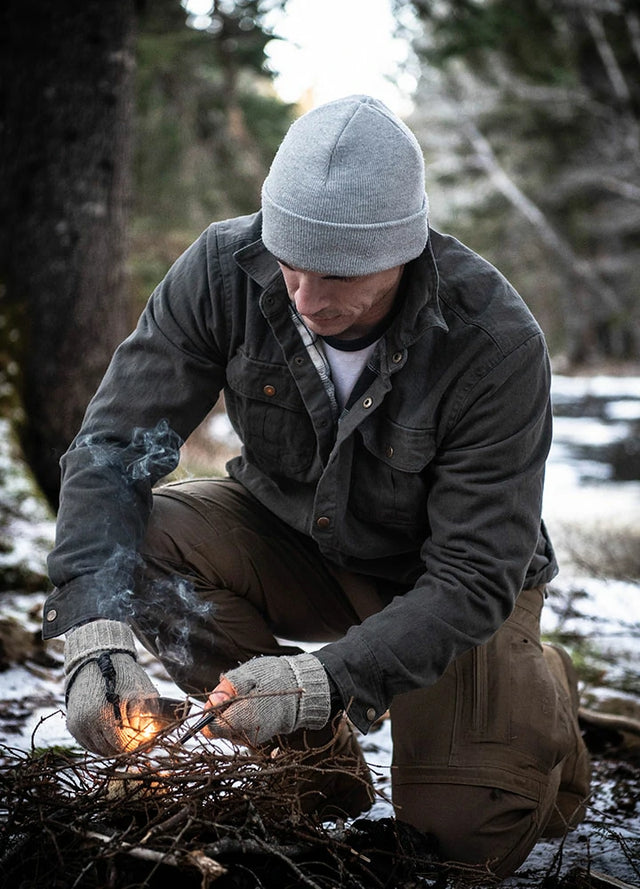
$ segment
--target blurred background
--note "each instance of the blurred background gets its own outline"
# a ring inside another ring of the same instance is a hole
[[[0,526],[0,590],[12,593],[46,589],[44,558],[51,544],[59,481],[58,460],[73,437],[113,350],[132,328],[147,298],[173,261],[211,221],[258,210],[261,183],[290,121],[316,104],[354,92],[369,92],[386,102],[412,126],[424,150],[434,228],[452,233],[497,265],[516,286],[544,328],[553,359],[556,426],[544,508],[566,567],[557,620],[548,631],[587,637],[607,601],[626,640],[638,639],[640,558],[640,18],[635,0],[188,0],[6,0],[0,13]],[[221,404],[185,445],[180,473],[219,473],[238,446]],[[567,622],[575,611],[576,589],[594,613],[578,629]],[[632,658],[619,689],[638,688],[637,640]],[[586,575],[607,581],[586,595]]]

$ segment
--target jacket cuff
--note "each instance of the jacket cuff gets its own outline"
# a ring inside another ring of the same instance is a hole
[[[316,651],[314,656],[318,659],[338,691],[344,703],[344,713],[359,731],[366,735],[371,727],[390,705],[384,698],[381,683],[373,683],[379,675],[379,668],[368,646],[364,645],[358,646],[358,653],[362,659],[356,676],[340,653],[342,639],[337,642],[331,643]],[[369,681],[365,682],[365,676]]]
[[[123,604],[131,594],[125,590],[113,590],[114,595],[106,601],[94,574],[87,574],[75,578],[60,588],[56,588],[48,595],[43,608],[42,637],[46,640],[69,632],[74,628],[82,624],[103,619],[113,621],[122,621],[130,611],[130,608],[123,608]]]

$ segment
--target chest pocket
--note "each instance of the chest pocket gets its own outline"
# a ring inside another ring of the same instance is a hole
[[[427,520],[426,514],[428,491],[428,465],[435,455],[436,447],[433,429],[418,429],[401,426],[387,417],[378,417],[375,423],[364,423],[359,430],[359,442],[356,446],[354,457],[350,501],[353,512],[364,521],[373,521],[388,525],[414,526],[416,532],[419,536],[425,533]]]
[[[226,409],[244,445],[245,458],[266,472],[299,478],[312,464],[316,453],[316,438],[314,429],[296,385],[286,366],[258,361],[240,352],[227,365],[225,397]]]

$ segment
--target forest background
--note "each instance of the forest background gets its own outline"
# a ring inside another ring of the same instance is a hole
[[[11,0],[2,11],[0,71],[4,112],[0,150],[4,186],[0,195],[0,366],[3,414],[9,417],[38,483],[55,508],[59,481],[58,459],[72,438],[115,346],[129,332],[146,298],[173,260],[210,221],[256,210],[262,181],[285,128],[302,109],[279,100],[264,55],[271,36],[264,22],[287,0],[217,0],[206,17],[188,16],[178,0],[45,3],[25,5]],[[408,41],[417,82],[410,120],[425,150],[433,224],[456,235],[495,263],[518,288],[542,324],[557,366],[575,369],[636,361],[640,350],[640,18],[631,0],[567,0],[559,3],[494,0],[394,0],[398,33]]]
[[[45,561],[51,526],[38,538],[38,528],[55,516],[59,487],[59,459],[75,434],[115,346],[130,332],[148,296],[172,262],[211,221],[257,210],[263,177],[290,122],[314,102],[311,94],[294,106],[279,98],[266,54],[274,12],[287,10],[287,0],[216,0],[197,23],[177,0],[33,0],[6,0],[0,12],[0,435],[0,594],[40,593],[47,588]],[[516,286],[544,328],[555,370],[567,376],[626,375],[636,384],[640,370],[640,16],[633,0],[392,0],[397,36],[408,44],[408,67],[416,85],[407,119],[424,149],[433,226],[453,234],[496,264]],[[637,586],[640,575],[638,528],[616,528],[576,542],[581,566]],[[33,636],[13,638],[15,619],[0,615],[0,668],[39,658]],[[184,447],[187,471],[217,471],[226,450],[215,451],[207,422]],[[626,441],[626,477],[640,481],[640,448],[631,453]],[[623,686],[638,698],[636,666]],[[635,603],[628,618],[638,623]]]

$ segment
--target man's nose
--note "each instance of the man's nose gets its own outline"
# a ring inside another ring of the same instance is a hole
[[[298,278],[298,286],[294,295],[294,300],[298,313],[308,315],[316,313],[327,307],[327,301],[323,294],[322,283],[312,276],[303,274]]]

